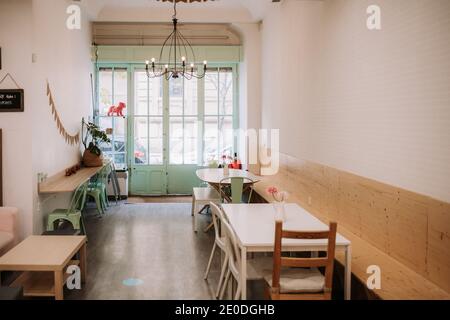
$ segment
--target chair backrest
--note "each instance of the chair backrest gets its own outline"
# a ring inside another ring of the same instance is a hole
[[[92,180],[92,181],[97,182],[103,183],[103,184],[107,185],[109,176],[111,172],[112,169],[111,164],[106,164],[108,165],[103,166],[95,176]]]
[[[221,235],[220,237],[220,233],[222,225],[222,221],[225,219],[222,211],[215,203],[211,202],[209,203],[211,209],[213,222],[214,226],[216,240],[219,240],[220,242]]]
[[[225,249],[229,259],[228,258],[229,268],[231,272],[232,272],[236,279],[239,279],[240,273],[240,253],[237,242],[235,234],[232,228],[228,222],[223,218],[222,225],[225,236]]]
[[[307,232],[299,231],[293,231],[283,230],[283,223],[277,220],[275,228],[274,258],[272,280],[272,292],[279,293],[280,287],[280,279],[281,267],[300,267],[304,268],[321,267],[325,267],[325,293],[331,293],[334,263],[337,225],[334,221],[330,223],[328,231],[312,231]],[[326,257],[303,258],[285,257],[281,257],[282,247],[282,238],[289,239],[305,239],[309,240],[320,239],[328,239],[327,253]]]
[[[80,185],[74,192],[72,196],[68,210],[68,214],[70,212],[79,211],[83,210],[85,202],[87,191],[87,183],[83,183],[85,184]]]
[[[219,191],[221,199],[223,201],[223,196],[225,192],[224,187],[230,185],[231,193],[231,203],[236,204],[242,203],[244,188],[247,184],[249,190],[250,190],[248,199],[248,203],[250,203],[253,192],[254,181],[247,177],[226,177],[219,182]]]

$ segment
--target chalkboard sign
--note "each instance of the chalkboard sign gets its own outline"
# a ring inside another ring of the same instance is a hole
[[[0,89],[0,112],[24,112],[24,89]]]

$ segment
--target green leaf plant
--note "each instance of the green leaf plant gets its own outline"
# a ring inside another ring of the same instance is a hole
[[[102,153],[100,146],[105,143],[111,143],[111,141],[108,137],[105,131],[101,130],[96,124],[89,122],[86,123],[83,118],[82,127],[82,142],[85,148],[95,155],[100,156]]]

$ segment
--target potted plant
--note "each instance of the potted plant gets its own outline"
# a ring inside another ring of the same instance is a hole
[[[98,126],[91,122],[85,123],[83,120],[83,130],[82,128],[83,137],[82,141],[85,148],[83,155],[83,162],[84,166],[89,167],[98,167],[103,165],[103,156],[100,147],[102,143],[109,143],[111,142],[107,135],[105,131],[101,130]],[[84,136],[85,130],[86,127],[86,133]]]

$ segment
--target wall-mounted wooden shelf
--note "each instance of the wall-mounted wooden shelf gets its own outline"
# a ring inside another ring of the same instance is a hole
[[[65,172],[62,172],[50,177],[45,181],[38,184],[38,194],[44,194],[67,193],[74,192],[77,188],[99,172],[103,167],[85,167],[81,169],[76,173],[70,176],[65,176]],[[106,162],[105,165],[109,164],[109,162]]]

